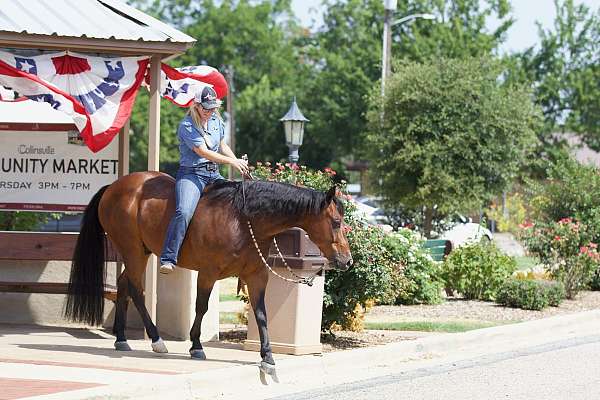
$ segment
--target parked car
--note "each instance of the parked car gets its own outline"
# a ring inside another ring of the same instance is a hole
[[[450,240],[452,243],[454,248],[470,243],[493,240],[493,236],[491,231],[485,227],[477,223],[473,223],[471,219],[463,216],[458,216],[455,224],[450,228],[442,233],[439,237],[441,239]]]
[[[393,230],[392,226],[387,223],[388,221],[383,209],[379,207],[379,203],[377,199],[369,196],[361,196],[353,199],[357,209],[357,213],[365,219],[370,224],[379,227],[388,233]]]

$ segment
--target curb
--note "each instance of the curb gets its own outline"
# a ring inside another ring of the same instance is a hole
[[[596,335],[600,332],[600,309],[567,315],[481,329],[460,333],[449,333],[374,347],[328,353],[321,356],[301,356],[277,360],[277,371],[282,383],[265,386],[260,383],[257,365],[237,366],[171,377],[148,383],[142,387],[126,385],[79,391],[78,395],[61,395],[61,399],[162,399],[166,398],[189,399],[262,399],[366,379],[416,368],[420,362],[435,362],[473,358],[478,355],[498,353],[555,342],[576,337]]]

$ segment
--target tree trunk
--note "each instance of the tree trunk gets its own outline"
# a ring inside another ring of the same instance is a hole
[[[424,222],[423,226],[424,232],[426,238],[429,239],[431,238],[432,223],[433,217],[433,211],[432,207],[427,206],[425,209]]]

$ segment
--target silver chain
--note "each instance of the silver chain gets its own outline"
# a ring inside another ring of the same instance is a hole
[[[268,264],[261,251],[256,240],[253,230],[252,226],[249,220],[247,222],[252,239],[254,243],[256,249],[262,261],[269,271],[279,278],[285,281],[298,284],[305,284],[312,287],[314,280],[321,270],[317,271],[314,275],[307,277],[302,277],[294,273],[287,263],[278,246],[275,238],[273,238],[273,241],[279,257],[280,257],[288,271],[298,279],[291,279],[283,276],[278,273]]]

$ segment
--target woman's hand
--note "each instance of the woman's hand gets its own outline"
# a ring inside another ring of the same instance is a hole
[[[235,168],[243,175],[248,175],[249,171],[248,163],[246,160],[237,158],[232,158],[230,164],[231,165]]]

